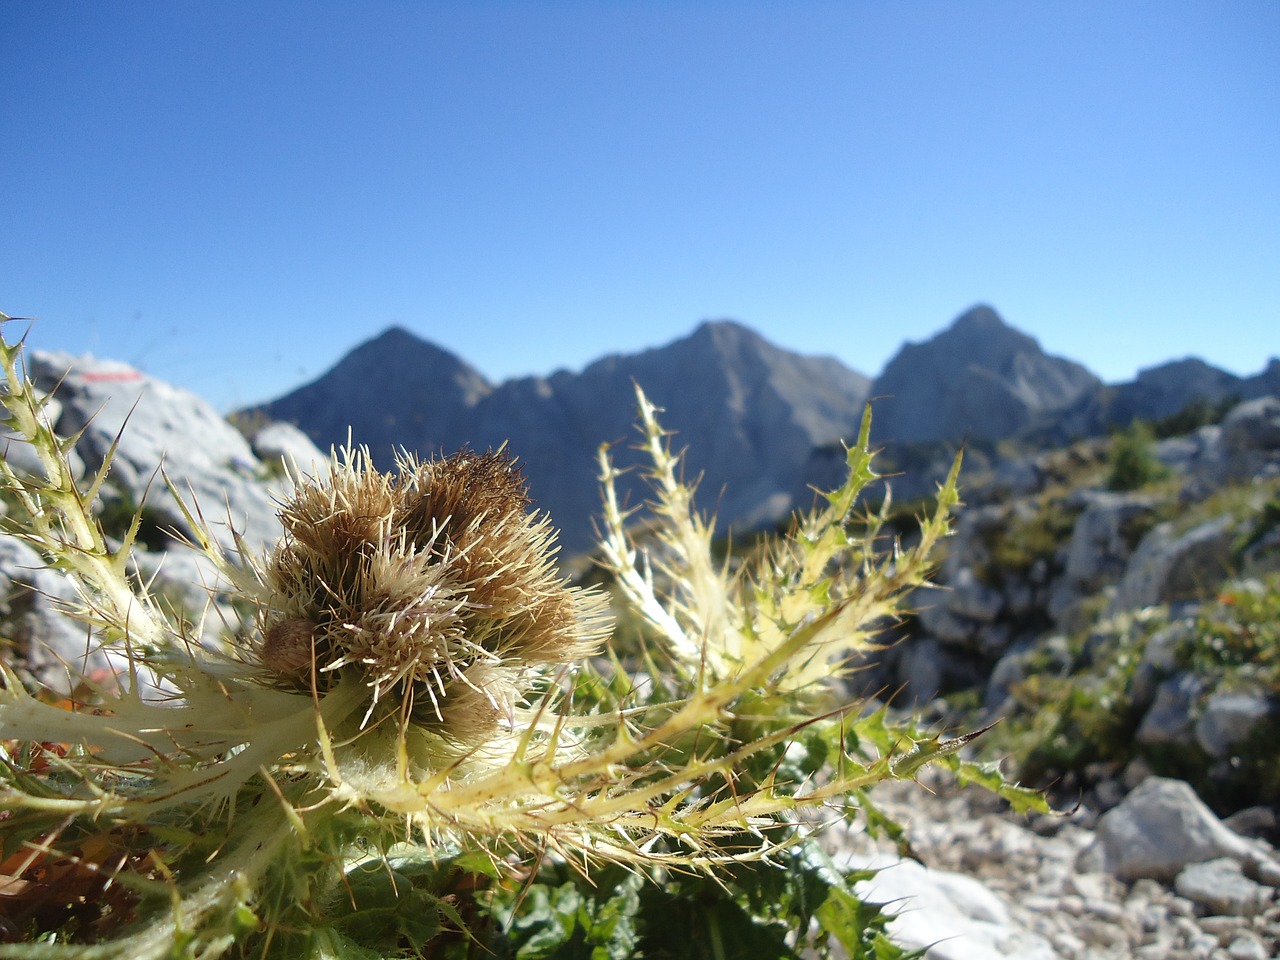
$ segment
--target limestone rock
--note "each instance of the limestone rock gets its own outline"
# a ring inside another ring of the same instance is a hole
[[[1192,713],[1204,689],[1203,681],[1191,673],[1180,673],[1158,685],[1153,703],[1144,715],[1135,737],[1138,742],[1146,746],[1189,746],[1194,742]]]
[[[1275,704],[1267,697],[1257,692],[1243,691],[1238,692],[1220,691],[1210,695],[1205,703],[1203,711],[1195,725],[1195,739],[1210,757],[1219,759],[1229,756],[1233,748],[1247,739],[1256,727],[1275,711]]]
[[[1274,891],[1247,878],[1239,860],[1227,857],[1187,865],[1176,876],[1174,887],[1178,894],[1202,905],[1210,914],[1252,917],[1261,912],[1272,899]]]
[[[1268,960],[1271,954],[1267,947],[1255,936],[1243,933],[1234,937],[1229,944],[1226,952],[1229,960]]]
[[[927,636],[912,641],[902,653],[899,666],[901,693],[897,699],[901,704],[913,706],[924,704],[937,697],[943,683],[942,651],[937,639]]]
[[[76,600],[74,588],[62,574],[46,567],[36,551],[17,537],[0,533],[0,655],[8,662],[21,662],[46,686],[63,693],[70,691],[68,668],[75,673],[88,673],[107,667],[108,661],[95,651],[89,627],[64,612],[61,603]],[[5,655],[5,647],[12,647],[14,655]]]
[[[1237,405],[1224,419],[1222,425],[1222,440],[1229,476],[1235,479],[1248,479],[1261,473],[1269,467],[1274,470],[1280,468],[1280,398],[1273,396],[1263,396]]]
[[[0,427],[0,453],[9,464],[20,471],[34,476],[45,477],[44,467],[30,444],[11,431]],[[43,413],[50,423],[56,423],[61,415],[62,404],[55,398],[45,396],[43,400]],[[81,478],[84,472],[84,464],[75,452],[71,451],[67,459],[74,476]]]
[[[1155,700],[1160,685],[1178,672],[1180,652],[1194,640],[1197,628],[1194,618],[1178,619],[1148,636],[1143,648],[1142,656],[1135,671],[1132,686],[1132,694],[1135,706],[1141,709],[1148,708]]]
[[[974,621],[958,616],[952,612],[948,603],[940,602],[919,608],[919,619],[922,626],[929,634],[947,644],[957,646],[965,646],[977,635],[978,625]],[[933,594],[934,598],[944,600],[946,598]]]
[[[1107,870],[1125,881],[1148,877],[1168,882],[1173,880],[1186,865],[1227,857],[1243,863],[1255,862],[1259,857],[1257,849],[1222,823],[1185,782],[1152,776],[1138,786],[1121,804],[1103,815],[1097,828]]]
[[[984,624],[994,622],[1004,608],[1004,599],[1000,592],[983,584],[978,580],[971,566],[960,570],[953,580],[949,582],[948,609],[955,615]]]
[[[1229,516],[1221,516],[1178,536],[1170,523],[1159,524],[1144,537],[1128,562],[1112,603],[1112,612],[1133,610],[1163,602],[1190,599],[1204,595],[1222,581],[1229,569],[1232,544],[1236,532],[1234,519]]]
[[[982,960],[1014,956],[1028,960],[1057,960],[1058,955],[1046,940],[1014,923],[1005,904],[980,882],[962,874],[929,869],[914,861],[881,857],[854,863],[840,863],[843,869],[869,868],[879,870],[872,879],[856,884],[858,896],[871,902],[890,904],[889,934],[896,943],[907,948],[924,950],[927,960]]]
[[[1003,712],[1012,706],[1013,689],[1026,679],[1025,655],[1020,652],[1011,652],[998,660],[990,675],[984,691],[983,705],[990,715],[995,715]]]
[[[253,452],[265,465],[269,465],[269,472],[279,471],[281,475],[297,481],[298,477],[315,476],[324,471],[328,458],[305,433],[292,424],[283,422],[271,422],[253,432],[249,439]]]
[[[84,430],[76,449],[90,470],[96,470],[118,436],[119,440],[108,480],[135,504],[145,501],[157,524],[187,530],[186,520],[164,486],[161,468],[186,499],[195,499],[221,544],[233,548],[232,528],[242,533],[250,546],[259,547],[279,536],[279,527],[272,502],[262,480],[265,472],[244,438],[200,397],[144,374],[121,362],[31,350],[27,355],[28,370],[37,387],[55,391],[64,408],[55,428],[65,436]]]
[[[1231,829],[1242,836],[1265,840],[1273,845],[1280,840],[1280,815],[1275,808],[1264,806],[1253,806],[1237,811],[1225,819],[1224,823]]]
[[[1223,420],[1223,441],[1228,451],[1233,452],[1280,450],[1280,398],[1273,396],[1264,396],[1240,404],[1231,410]]]
[[[1032,495],[1043,489],[1045,482],[1045,475],[1040,465],[1038,456],[1004,459],[997,463],[994,474],[985,485],[984,495],[1006,498]]]
[[[229,585],[206,555],[196,549],[178,548],[157,552],[136,549],[131,556],[134,569],[150,585],[150,590],[170,617],[184,624],[190,638],[212,648],[219,646],[221,641],[244,626],[239,615],[229,601]]]
[[[1134,492],[1088,491],[1084,495],[1085,506],[1074,526],[1067,552],[1065,574],[1071,582],[1086,591],[1093,591],[1122,574],[1133,547],[1126,535],[1126,529],[1137,519],[1155,508],[1157,501],[1152,495]]]

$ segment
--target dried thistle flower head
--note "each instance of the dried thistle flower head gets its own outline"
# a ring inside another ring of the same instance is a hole
[[[469,744],[485,739],[516,706],[530,665],[572,663],[592,654],[607,631],[603,598],[568,586],[555,569],[555,534],[547,519],[531,512],[523,478],[506,454],[461,452],[437,461],[402,457],[396,473],[379,473],[364,449],[336,456],[328,477],[301,484],[280,512],[286,534],[269,559],[265,577],[272,596],[266,605],[259,654],[265,668],[281,686],[323,692],[354,670],[372,689],[371,713],[382,703],[399,710],[402,718],[433,728],[450,738]]]

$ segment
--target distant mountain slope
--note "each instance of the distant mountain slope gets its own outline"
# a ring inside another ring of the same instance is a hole
[[[271,418],[297,424],[323,449],[346,441],[349,426],[357,443],[367,444],[382,465],[390,465],[391,451],[404,444],[412,449],[419,438],[427,437],[451,449],[463,443],[470,410],[494,389],[482,375],[461,359],[397,326],[354,348],[323,376],[260,408]]]
[[[875,440],[908,475],[895,481],[896,494],[925,495],[934,488],[933,464],[944,470],[956,441],[1019,437],[1025,444],[1058,444],[1140,419],[1167,418],[1196,400],[1217,403],[1280,393],[1280,360],[1251,378],[1240,378],[1191,357],[1145,370],[1131,383],[1107,385],[1079,363],[1046,354],[1035,339],[1007,325],[992,307],[979,304],[924,343],[906,343],[873,382],[832,358],[796,355],[734,321],[709,321],[674,343],[634,354],[607,356],[578,371],[492,383],[466,361],[398,327],[359,345],[322,377],[258,409],[272,419],[294,422],[323,449],[352,440],[369,446],[378,465],[389,467],[399,447],[428,456],[466,446],[483,449],[506,444],[523,466],[536,504],[553,515],[568,553],[589,548],[599,504],[595,455],[600,443],[612,443],[620,464],[635,464],[633,382],[660,406],[677,448],[688,448],[688,476],[701,478],[701,504],[741,530],[774,522],[812,495],[808,485],[837,483],[844,464],[838,441],[853,437],[866,398],[875,398]],[[633,503],[645,498],[645,489],[633,474],[623,484]],[[914,451],[895,461],[895,447]]]
[[[1280,360],[1272,359],[1264,370],[1252,377],[1241,377],[1212,366],[1197,358],[1189,357],[1142,370],[1134,381],[1106,386],[1081,396],[1072,406],[1044,426],[1039,436],[1046,443],[1062,443],[1078,437],[1101,434],[1114,427],[1123,427],[1138,419],[1158,420],[1178,414],[1197,402],[1210,407],[1230,406],[1234,402],[1269,395],[1280,396]]]
[[[349,424],[353,440],[369,445],[377,462],[388,466],[393,449],[402,446],[426,455],[467,445],[480,449],[506,444],[522,463],[537,505],[551,512],[569,552],[589,547],[599,499],[594,452],[601,443],[619,441],[614,452],[620,463],[634,463],[635,383],[655,402],[667,410],[663,423],[676,432],[675,445],[689,448],[688,475],[702,477],[703,503],[742,528],[773,522],[791,509],[794,492],[804,488],[803,470],[811,449],[852,434],[871,381],[831,358],[803,356],[783,350],[737,322],[705,322],[686,338],[642,353],[605,357],[578,373],[561,371],[547,378],[523,378],[492,386],[464,361],[401,330],[391,330],[360,346],[319,379],[261,408],[270,417],[294,422],[323,448],[346,441]],[[644,497],[637,477],[627,478],[633,502]]]
[[[1067,409],[1071,404],[1101,388],[1102,382],[1082,365],[1046,354],[1035,339],[1008,326],[991,307],[979,304],[959,317],[948,329],[923,343],[907,343],[873,382],[878,437],[882,443],[913,443],[967,438],[998,439],[1026,431],[1047,414]]]

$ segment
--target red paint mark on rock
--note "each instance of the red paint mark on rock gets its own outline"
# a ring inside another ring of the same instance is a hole
[[[79,375],[81,379],[87,382],[112,382],[135,381],[143,379],[143,375],[137,371],[131,370],[123,371],[89,371],[83,372]]]

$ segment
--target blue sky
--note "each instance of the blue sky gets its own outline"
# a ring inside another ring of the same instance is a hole
[[[461,355],[492,379],[578,367],[602,355],[665,344],[708,318],[734,317],[796,351],[831,354],[874,375],[905,341],[928,339],[974,302],[990,302],[1011,323],[1113,382],[1166,360],[1194,354],[1236,373],[1254,373],[1280,350],[1280,10],[1275,0],[1045,3],[939,0],[822,3],[688,2],[148,2],[0,4],[5,63],[0,120],[5,145],[0,203],[0,312],[38,317],[32,345],[119,358],[204,395],[224,411],[278,395],[322,373],[355,344],[397,323]]]

